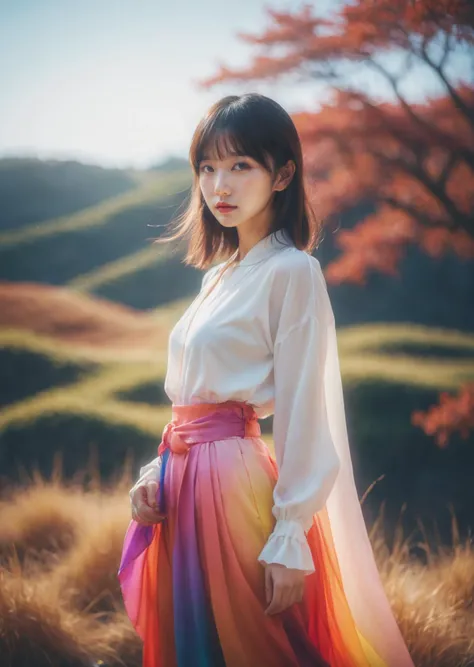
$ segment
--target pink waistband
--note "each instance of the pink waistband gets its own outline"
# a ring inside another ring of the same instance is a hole
[[[239,401],[227,401],[222,403],[205,403],[190,405],[172,405],[172,420],[166,424],[162,436],[162,440],[158,448],[158,455],[162,454],[168,448],[175,454],[184,454],[195,444],[233,437],[258,437],[262,434],[257,415],[252,405]]]

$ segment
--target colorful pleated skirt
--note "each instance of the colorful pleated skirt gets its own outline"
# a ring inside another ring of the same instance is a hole
[[[163,456],[158,501],[167,518],[161,523],[146,527],[131,520],[127,530],[118,575],[125,607],[132,624],[143,641],[143,667],[363,667],[385,667],[384,663],[357,629],[346,599],[325,509],[315,515],[307,536],[316,571],[306,576],[303,600],[274,615],[266,615],[265,580],[264,567],[257,559],[273,529],[273,489],[278,476],[277,464],[261,437],[259,422],[252,406],[235,400],[224,403],[172,406],[172,420],[165,428],[158,452]]]

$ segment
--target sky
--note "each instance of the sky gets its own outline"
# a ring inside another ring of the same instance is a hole
[[[196,82],[216,73],[219,63],[235,69],[249,63],[257,51],[237,37],[238,31],[257,35],[270,23],[266,9],[299,9],[302,4],[291,0],[236,0],[232,4],[221,0],[31,0],[0,0],[0,157],[13,155],[34,156],[46,159],[74,159],[103,166],[145,168],[173,156],[186,157],[194,128],[210,105],[224,95],[255,91],[271,96],[290,112],[316,108],[325,97],[325,88],[314,83],[275,82],[269,83],[222,84],[207,90],[200,89]],[[315,5],[322,15],[339,0],[319,0]],[[421,81],[411,80],[412,95],[419,93]]]

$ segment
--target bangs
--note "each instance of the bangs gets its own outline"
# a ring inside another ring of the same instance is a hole
[[[271,163],[269,159],[269,152],[266,148],[262,129],[256,121],[246,118],[246,114],[234,113],[229,108],[223,113],[219,113],[208,119],[198,133],[191,151],[190,160],[196,173],[199,171],[200,163],[205,160],[214,159],[223,160],[231,156],[244,155],[251,157],[269,171],[272,171]]]
[[[175,233],[168,237],[156,239],[155,243],[183,240],[188,241],[188,251],[184,263],[200,269],[209,269],[214,260],[228,260],[239,247],[239,237],[236,228],[228,228],[220,224],[206,203],[203,192],[201,178],[201,163],[205,160],[230,160],[237,156],[246,156],[267,171],[273,182],[279,170],[291,160],[295,167],[294,174],[286,188],[275,191],[271,200],[271,222],[269,228],[270,234],[284,228],[288,231],[298,249],[312,251],[317,244],[321,227],[307,198],[303,176],[303,157],[301,144],[296,127],[290,115],[274,100],[258,93],[246,93],[242,95],[227,95],[213,104],[194,130],[188,156],[188,162],[193,172],[192,186],[187,207],[175,220],[176,224]]]

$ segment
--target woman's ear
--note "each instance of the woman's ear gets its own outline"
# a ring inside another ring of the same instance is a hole
[[[294,160],[290,160],[282,167],[281,167],[278,173],[273,186],[273,190],[280,191],[284,190],[288,186],[292,179],[296,170],[296,166]]]

